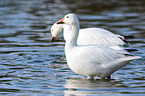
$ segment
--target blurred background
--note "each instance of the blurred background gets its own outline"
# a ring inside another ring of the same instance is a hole
[[[113,96],[120,95],[118,96],[132,95],[130,96],[140,95],[138,96],[144,95],[145,91],[145,50],[145,1],[143,0],[0,0],[0,95],[16,96],[17,95],[29,96],[50,95],[78,95],[82,96],[91,95],[109,95]],[[135,60],[131,62],[126,66],[115,72],[112,76],[113,79],[109,80],[101,80],[98,78],[92,81],[86,79],[86,77],[76,74],[69,69],[66,63],[64,52],[64,41],[62,35],[58,38],[56,42],[50,43],[51,36],[50,29],[53,23],[54,23],[60,19],[68,13],[75,13],[78,17],[80,21],[81,28],[93,27],[97,27],[106,29],[111,31],[116,34],[123,35],[130,35],[136,37],[128,39],[134,49],[135,48],[140,51],[133,53],[134,54],[144,57],[139,60]]]

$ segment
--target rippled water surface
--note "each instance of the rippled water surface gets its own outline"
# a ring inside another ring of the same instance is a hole
[[[33,96],[62,95],[77,95],[84,96],[88,95],[113,96],[143,96],[145,93],[145,41],[145,0],[1,0],[0,3],[0,95],[15,96]],[[57,41],[51,44],[50,41],[51,34],[49,29],[53,23],[62,18],[66,13],[74,13],[78,15],[81,24],[81,28],[90,27],[98,27],[107,29],[112,31],[113,33],[123,35],[130,35],[136,37],[128,39],[133,48],[140,50],[134,54],[144,57],[141,59],[132,61],[126,66],[120,69],[113,74],[111,80],[101,80],[97,77],[96,80],[87,80],[86,77],[76,74],[69,69],[66,63],[64,52],[64,45],[65,43],[62,36],[59,37]]]

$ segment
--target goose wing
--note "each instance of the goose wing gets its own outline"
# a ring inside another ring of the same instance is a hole
[[[107,46],[117,46],[126,44],[123,42],[125,41],[123,41],[118,37],[119,36],[112,33],[111,32],[104,29],[98,28],[87,28],[85,29],[81,29],[79,33],[78,41],[77,41],[79,45],[82,45],[93,44]]]

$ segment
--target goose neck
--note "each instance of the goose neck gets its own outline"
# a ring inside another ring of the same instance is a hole
[[[69,38],[66,42],[66,45],[73,46],[77,46],[77,41],[79,29],[79,27],[80,29],[79,24],[73,24],[70,32]]]

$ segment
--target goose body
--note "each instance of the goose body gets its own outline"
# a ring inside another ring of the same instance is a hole
[[[70,69],[79,74],[86,76],[91,79],[92,78],[96,76],[103,78],[110,76],[111,74],[120,68],[124,66],[130,62],[131,60],[139,58],[138,56],[125,56],[126,53],[117,51],[112,49],[101,46],[85,46],[81,47],[79,46],[75,47],[71,50],[69,50],[68,46],[65,46],[66,56],[67,63],[70,68]]]
[[[92,78],[93,78],[96,76],[103,78],[110,76],[111,74],[120,68],[124,66],[130,62],[131,61],[135,59],[142,58],[138,56],[126,56],[126,54],[130,54],[128,52],[121,50],[116,50],[109,47],[104,46],[100,45],[78,45],[77,42],[79,31],[79,21],[76,15],[74,14],[67,14],[64,18],[57,22],[57,24],[61,24],[64,23],[71,26],[71,30],[69,32],[68,39],[66,39],[65,50],[65,52],[67,63],[70,68],[70,69],[79,74],[84,75],[91,79]]]

